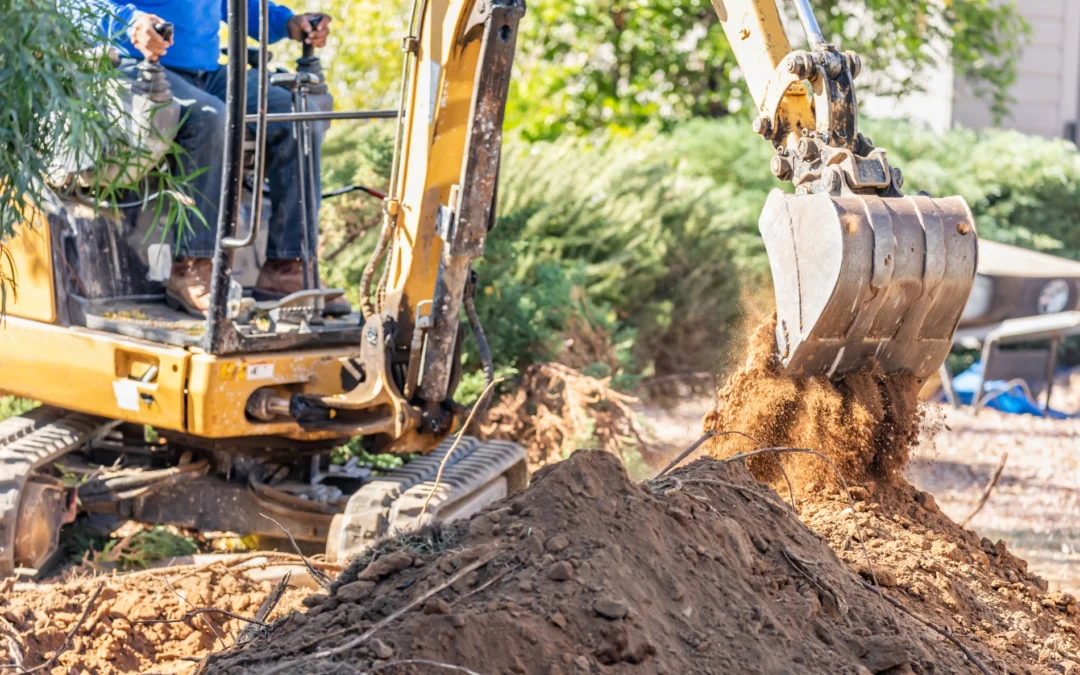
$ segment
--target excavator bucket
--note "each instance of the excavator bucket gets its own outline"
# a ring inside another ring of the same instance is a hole
[[[951,348],[952,339],[975,279],[978,246],[972,213],[962,197],[934,198],[919,196],[887,197],[860,195],[834,197],[827,194],[790,195],[774,189],[758,222],[770,261],[777,306],[777,341],[781,361],[787,371],[798,375],[838,377],[848,373],[873,369],[875,364],[884,372],[927,377],[938,369]]]

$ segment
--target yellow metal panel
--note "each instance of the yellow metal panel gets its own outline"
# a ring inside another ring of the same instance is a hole
[[[210,438],[218,438],[260,435],[305,436],[295,422],[267,423],[248,419],[245,413],[246,404],[252,393],[269,386],[286,398],[293,393],[316,393],[331,395],[342,393],[340,359],[359,356],[359,349],[330,349],[286,352],[234,357],[217,357],[199,352],[191,354],[190,365],[188,416],[188,433]]]
[[[712,0],[722,25],[756,105],[760,108],[765,99],[776,68],[792,50],[779,13],[775,0]],[[816,121],[808,92],[799,87],[792,87],[780,108],[780,112],[791,124],[791,129],[816,128]],[[797,138],[788,140],[794,142]]]
[[[442,241],[433,232],[439,204],[450,206],[450,190],[460,179],[481,42],[477,31],[466,32],[475,1],[430,0],[422,21],[422,34],[407,108],[409,112],[403,154],[402,195],[394,195],[401,200],[402,212],[399,218],[387,296],[401,299],[398,322],[404,331],[410,331],[417,303],[432,298]]]
[[[11,292],[8,296],[7,310],[9,315],[51,323],[56,321],[56,314],[51,234],[47,218],[40,210],[28,209],[27,214],[31,216],[30,224],[23,223],[15,227],[15,235],[3,244],[12,254],[16,274],[17,294],[13,302]]]
[[[183,430],[184,385],[189,353],[184,349],[81,328],[67,328],[10,316],[0,328],[0,388],[12,394],[34,399],[62,408],[174,430]],[[132,378],[145,376],[150,366],[157,366],[156,378],[149,382],[137,382]]]

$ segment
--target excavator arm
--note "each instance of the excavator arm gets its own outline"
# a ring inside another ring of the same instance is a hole
[[[382,451],[407,453],[428,452],[454,428],[460,409],[453,401],[464,333],[460,318],[462,308],[469,310],[471,327],[481,345],[486,344],[471,306],[472,262],[483,254],[485,239],[493,223],[504,114],[519,21],[525,10],[524,0],[421,0],[416,3],[410,34],[404,39],[405,62],[391,186],[384,204],[384,217],[379,242],[360,279],[365,331],[360,357],[345,365],[354,377],[341,395],[293,395],[287,408],[305,428],[379,437]],[[485,353],[486,373],[494,371]]]
[[[795,195],[774,189],[758,223],[769,255],[777,306],[777,341],[781,364],[794,374],[838,377],[851,372],[874,370],[926,377],[938,369],[946,356],[976,275],[977,240],[972,213],[962,197],[904,196],[902,171],[889,165],[886,154],[858,131],[858,108],[854,82],[862,71],[859,56],[841,51],[825,41],[808,0],[792,0],[811,49],[792,50],[776,0],[712,0],[758,110],[752,128],[777,148],[770,167],[776,178],[793,183]]]

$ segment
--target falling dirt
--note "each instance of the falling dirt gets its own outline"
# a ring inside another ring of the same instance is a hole
[[[412,673],[439,672],[429,662],[458,666],[479,673],[891,673],[966,673],[974,670],[963,654],[924,624],[888,605],[769,489],[757,483],[742,466],[705,458],[658,480],[634,484],[611,454],[586,450],[539,473],[532,487],[467,521],[386,541],[341,573],[330,594],[308,597],[309,612],[291,616],[263,640],[211,657],[206,674],[351,673],[363,672]],[[1022,661],[999,655],[975,639],[968,646],[986,664],[1005,658],[1014,672],[1023,672]]]
[[[907,375],[884,375],[878,372],[852,374],[836,382],[824,377],[797,377],[784,374],[776,357],[775,318],[759,324],[748,340],[745,363],[719,391],[714,408],[706,416],[703,429],[723,434],[709,441],[705,452],[715,457],[726,457],[764,447],[787,447],[813,449],[831,458],[847,481],[896,480],[907,461],[911,447],[917,442],[924,415],[918,404],[919,380]],[[797,486],[836,482],[827,465],[814,455],[762,455],[749,459],[749,467],[756,477],[770,482],[780,479],[778,460]]]
[[[257,580],[247,573],[252,571],[251,566],[218,564],[197,568],[190,567],[106,577],[89,577],[48,585],[14,584],[14,578],[0,583],[0,667],[16,663],[29,670],[45,664],[64,645],[67,634],[76,628],[68,648],[43,673],[54,675],[112,675],[144,673],[191,674],[203,655],[231,644],[248,623],[216,613],[204,613],[181,620],[188,612],[198,608],[216,608],[244,617],[252,617],[275,584],[270,580]],[[294,610],[311,591],[295,587],[286,593],[271,618]],[[80,618],[88,606],[90,610],[80,626]],[[20,673],[15,667],[2,672]],[[89,603],[100,585],[102,591]],[[164,619],[174,623],[158,623]]]

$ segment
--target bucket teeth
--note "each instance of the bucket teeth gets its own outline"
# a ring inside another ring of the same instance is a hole
[[[952,339],[975,278],[978,244],[972,214],[962,197],[934,198],[920,196],[884,197],[865,195],[834,197],[823,194],[796,196],[773,190],[758,223],[770,260],[777,305],[777,344],[785,370],[800,375],[825,375],[833,377],[878,366],[884,373],[903,373],[925,378],[937,370],[951,349]]]

